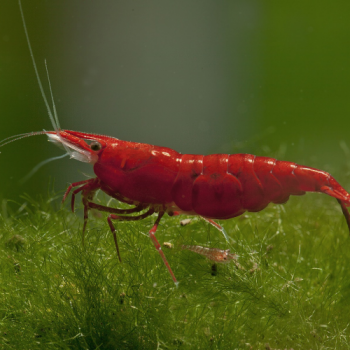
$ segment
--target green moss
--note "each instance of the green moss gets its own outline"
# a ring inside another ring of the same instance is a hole
[[[260,213],[251,213],[222,223],[233,241],[228,245],[221,234],[202,220],[195,219],[188,225],[181,228],[179,217],[164,217],[157,233],[159,242],[172,242],[175,248],[163,249],[180,284],[177,289],[147,234],[155,218],[116,224],[123,263],[119,263],[105,216],[99,217],[91,215],[84,248],[81,243],[82,222],[78,214],[69,213],[68,207],[54,206],[52,199],[36,201],[25,197],[26,206],[17,205],[22,208],[0,221],[0,348],[13,349],[176,349],[208,348],[213,349],[286,349],[349,349],[349,333],[348,326],[350,273],[348,267],[350,262],[349,235],[345,222],[335,200],[326,196],[311,194],[293,198],[284,206],[270,206]],[[239,266],[232,263],[217,266],[217,273],[212,275],[212,264],[204,258],[192,252],[179,249],[182,244],[194,244],[231,250],[239,255]]]

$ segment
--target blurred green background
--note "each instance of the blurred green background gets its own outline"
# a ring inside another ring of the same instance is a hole
[[[34,54],[48,95],[44,63],[46,58],[62,128],[105,134],[122,139],[172,147],[183,153],[250,153],[281,158],[331,171],[337,177],[348,177],[345,165],[349,142],[350,82],[349,12],[350,1],[298,1],[288,2],[266,1],[185,1],[167,2],[160,0],[149,1],[23,0],[23,7]],[[17,0],[2,0],[0,7],[0,139],[19,133],[52,129],[39,91],[24,35]],[[67,159],[48,164],[23,185],[17,184],[38,162],[50,157],[59,155],[63,152],[47,142],[43,135],[14,142],[1,149],[0,197],[14,199],[24,191],[32,195],[47,192],[49,181],[54,181],[56,190],[64,190],[68,182],[80,181],[93,174],[91,166]]]

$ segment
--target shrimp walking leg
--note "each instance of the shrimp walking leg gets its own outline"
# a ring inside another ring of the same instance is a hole
[[[62,204],[65,201],[71,190],[75,187],[85,184],[91,183],[94,179],[87,179],[89,180],[85,180],[73,183],[68,187],[62,199]],[[82,188],[85,186],[83,186],[79,188],[80,191],[84,189]],[[73,202],[73,199],[72,200]]]
[[[74,213],[75,199],[75,195],[82,191],[82,196],[84,208],[84,220],[82,236],[82,243],[84,246],[84,240],[86,227],[88,218],[88,214],[89,208],[88,203],[92,200],[95,193],[100,187],[99,180],[96,178],[73,183],[68,187],[63,197],[62,202],[63,203],[72,189],[75,187],[82,185],[82,186],[73,191],[71,198],[71,209]]]
[[[212,225],[220,231],[221,231],[225,238],[227,242],[229,242],[229,238],[226,232],[223,227],[214,221],[210,219],[206,218],[202,216],[201,217],[202,219],[206,221]]]
[[[146,208],[144,207],[146,206],[139,204],[141,205],[136,206],[133,208],[126,209],[122,209],[114,208],[97,204],[93,202],[89,201],[88,204],[89,208],[92,209],[96,209],[96,210],[110,213],[115,214],[130,214],[139,212]]]
[[[116,230],[112,222],[112,220],[129,221],[134,221],[141,220],[153,214],[155,209],[151,208],[147,211],[147,212],[141,215],[137,216],[118,216],[114,214],[110,214],[107,219],[110,228],[113,235],[114,240],[118,256],[119,261],[121,262],[121,258],[118,245],[116,233]]]
[[[88,218],[88,210],[93,209],[97,209],[95,210],[116,214],[128,214],[137,213],[141,211],[145,208],[143,205],[139,205],[133,208],[125,209],[121,209],[100,205],[90,201],[87,201],[84,205],[84,223],[83,232],[85,232],[85,230]],[[119,252],[118,246],[116,242],[116,236],[114,236],[119,259],[121,261],[120,257]]]
[[[159,212],[158,217],[155,223],[149,232],[149,236],[151,239],[155,247],[161,256],[163,261],[169,272],[173,280],[176,285],[178,284],[177,280],[165,256],[157,239],[156,238],[155,233],[158,227],[160,221],[164,214],[164,212]],[[121,261],[120,255],[119,254],[119,250],[117,242],[116,231],[114,226],[111,220],[115,220],[132,221],[141,220],[154,213],[154,209],[150,208],[146,213],[138,216],[118,216],[114,214],[110,214],[108,218],[108,223],[112,231],[117,250],[119,259]]]
[[[75,187],[83,185],[72,192],[71,203],[71,208],[74,213],[75,200],[75,196],[82,191],[82,196],[84,208],[84,220],[82,236],[82,243],[84,246],[84,240],[85,234],[88,218],[88,213],[90,209],[94,209],[115,214],[130,214],[134,213],[139,212],[146,207],[143,205],[139,205],[133,208],[123,209],[113,208],[97,204],[91,201],[93,198],[96,190],[100,189],[100,185],[99,180],[95,178],[74,183],[69,186],[63,198],[62,202],[64,201],[72,189]]]
[[[156,238],[155,233],[158,227],[158,225],[161,219],[164,214],[164,212],[160,212],[156,221],[154,225],[150,231],[149,230],[149,235],[155,247],[161,256],[165,265],[167,268],[173,280],[177,287],[178,283],[177,280],[165,256],[157,239]]]

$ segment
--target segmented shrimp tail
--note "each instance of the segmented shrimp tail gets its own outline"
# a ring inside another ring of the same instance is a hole
[[[347,203],[338,199],[337,200],[339,203],[341,207],[342,211],[347,223],[349,230],[349,235],[350,233],[350,215],[348,209],[347,210],[348,204],[345,204]]]
[[[334,178],[330,176],[329,181],[328,179],[329,186],[322,186],[320,190],[320,192],[326,193],[327,194],[343,202],[346,207],[350,207],[350,195]]]
[[[344,216],[346,220],[349,230],[349,234],[350,232],[350,216],[349,212],[347,208],[350,207],[350,194],[343,188],[340,185],[333,177],[330,177],[328,181],[329,185],[321,186],[320,191],[333,197],[336,198],[340,205]]]

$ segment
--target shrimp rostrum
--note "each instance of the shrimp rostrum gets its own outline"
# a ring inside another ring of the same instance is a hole
[[[246,154],[223,154],[201,155],[181,154],[169,148],[134,142],[123,141],[113,137],[60,129],[54,103],[52,113],[41,85],[40,78],[36,75],[54,130],[18,135],[2,141],[0,147],[19,138],[46,133],[50,141],[63,147],[71,158],[92,164],[96,177],[71,184],[65,194],[64,201],[72,190],[71,205],[73,211],[76,194],[81,193],[84,210],[84,221],[83,232],[85,232],[89,211],[93,209],[108,213],[107,220],[113,235],[119,259],[120,257],[115,228],[113,222],[118,220],[131,221],[141,220],[154,214],[158,216],[148,235],[161,256],[174,282],[177,281],[155,236],[158,225],[164,214],[172,215],[183,214],[201,216],[224,232],[220,225],[216,224],[213,219],[228,219],[241,215],[246,211],[253,212],[261,211],[270,203],[282,204],[286,202],[291,195],[302,195],[308,192],[317,192],[326,194],[338,200],[350,230],[350,216],[347,209],[350,205],[350,194],[327,172],[290,162]],[[119,209],[94,203],[94,195],[98,189],[119,201],[131,205],[130,209]],[[25,28],[28,43],[34,66],[36,68],[27,32]]]

